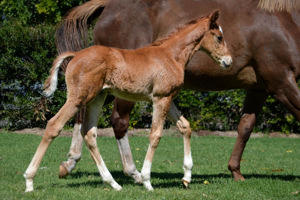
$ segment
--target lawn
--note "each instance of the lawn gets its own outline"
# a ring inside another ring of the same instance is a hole
[[[66,159],[66,155],[71,141],[71,137],[59,137],[52,143],[43,160],[34,181],[34,192],[24,194],[25,186],[23,175],[41,139],[40,136],[25,134],[24,135],[0,132],[0,199],[123,199],[234,199],[300,199],[300,138],[251,138],[246,147],[241,165],[242,172],[246,178],[246,182],[234,182],[227,168],[227,163],[236,138],[216,136],[192,137],[192,154],[194,163],[192,183],[188,189],[184,189],[181,184],[181,179],[183,175],[182,165],[183,161],[183,151],[182,138],[173,136],[164,136],[157,150],[152,167],[151,181],[154,188],[154,192],[149,192],[141,185],[135,184],[133,180],[123,175],[122,166],[115,139],[111,137],[97,137],[98,145],[103,158],[116,181],[123,187],[122,191],[116,192],[103,183],[95,165],[86,147],[84,147],[82,159],[70,176],[65,179],[58,179],[58,167],[61,161]],[[131,148],[137,168],[141,169],[148,145],[148,137],[130,137]]]

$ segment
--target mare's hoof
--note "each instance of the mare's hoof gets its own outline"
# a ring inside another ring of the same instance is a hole
[[[59,167],[59,178],[65,178],[69,173],[66,167],[65,167],[63,162],[62,162]]]
[[[232,174],[234,178],[234,181],[245,181],[245,178],[243,176],[240,171],[232,171]]]
[[[236,177],[238,178],[234,177],[234,181],[238,181],[236,182],[241,181],[245,181],[245,179],[242,175],[241,177]]]

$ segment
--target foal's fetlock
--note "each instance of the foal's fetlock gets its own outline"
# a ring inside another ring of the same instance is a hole
[[[188,187],[191,181],[192,173],[192,164],[188,165],[189,166],[184,165],[183,169],[184,167],[184,177],[182,179],[183,184],[185,188],[189,188]]]
[[[127,176],[132,177],[134,179],[135,183],[139,183],[142,184],[142,179],[141,174],[138,170],[134,168],[133,170],[124,170],[124,174]]]
[[[192,175],[192,171],[193,163],[190,157],[190,160],[185,160],[185,163],[183,167],[184,171],[184,177],[182,179],[183,186],[186,188],[188,188],[189,185],[191,181]]]
[[[26,179],[26,187],[25,192],[32,192],[33,190],[33,179]]]
[[[108,180],[103,180],[104,183],[111,186],[114,190],[119,191],[123,188],[113,179],[106,179]]]
[[[182,179],[182,183],[184,187],[184,188],[188,188],[189,185],[191,181],[191,179],[189,179],[189,180],[184,177]]]
[[[135,181],[135,183],[143,184],[141,183],[143,183],[141,175],[142,174],[137,171],[138,173],[132,175],[132,177]]]
[[[27,173],[26,175],[26,171],[23,176],[25,178],[25,182],[26,186],[25,192],[29,192],[33,191],[33,177],[30,177],[30,179]]]
[[[142,182],[145,188],[149,191],[153,191],[154,190],[151,184],[150,179],[150,174],[145,174],[143,175],[144,174],[141,175],[142,181]]]

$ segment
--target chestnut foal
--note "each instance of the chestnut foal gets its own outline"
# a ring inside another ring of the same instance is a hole
[[[26,192],[33,191],[33,180],[42,159],[48,147],[54,138],[58,136],[65,123],[77,113],[82,107],[86,106],[84,121],[81,128],[81,133],[88,148],[97,166],[103,181],[119,191],[122,187],[115,181],[106,167],[97,147],[97,124],[101,108],[108,94],[132,101],[153,101],[153,116],[151,132],[149,137],[150,142],[141,173],[142,182],[148,190],[153,190],[150,181],[151,166],[155,151],[161,138],[165,117],[170,117],[176,124],[184,138],[184,173],[183,182],[187,186],[191,180],[192,160],[190,146],[191,129],[188,122],[180,113],[172,101],[173,97],[177,95],[184,80],[184,70],[186,65],[197,50],[202,50],[222,66],[227,67],[233,62],[222,35],[222,31],[216,22],[219,16],[219,11],[215,11],[211,15],[191,21],[169,36],[154,43],[150,46],[134,50],[126,50],[101,46],[93,46],[78,52],[65,52],[56,58],[51,69],[50,74],[44,85],[46,97],[52,95],[56,89],[58,69],[66,58],[72,58],[67,67],[65,74],[65,79],[67,86],[67,101],[55,116],[48,122],[44,136],[35,154],[24,175],[26,182]]]

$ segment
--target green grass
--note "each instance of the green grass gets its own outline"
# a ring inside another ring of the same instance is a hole
[[[246,180],[245,182],[234,182],[227,168],[227,163],[236,138],[231,138],[214,136],[198,137],[193,137],[191,142],[194,165],[192,182],[188,190],[181,186],[183,155],[182,138],[167,136],[163,137],[155,155],[152,167],[152,176],[151,181],[155,190],[148,193],[143,186],[134,184],[133,180],[123,175],[122,166],[115,139],[108,137],[101,137],[97,139],[99,148],[108,168],[118,183],[124,188],[121,192],[114,191],[108,186],[102,183],[101,178],[94,163],[91,158],[86,147],[84,147],[82,159],[70,176],[65,179],[58,179],[58,168],[60,161],[65,160],[71,140],[69,137],[57,137],[49,148],[41,164],[34,182],[34,192],[24,194],[25,186],[23,175],[42,137],[34,135],[20,135],[0,132],[0,199],[143,199],[262,199],[300,199],[300,139],[276,138],[251,138],[244,153],[241,168]],[[131,146],[137,169],[141,169],[148,144],[148,137],[129,137]],[[207,180],[210,184],[203,184]]]

